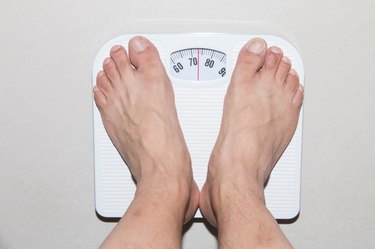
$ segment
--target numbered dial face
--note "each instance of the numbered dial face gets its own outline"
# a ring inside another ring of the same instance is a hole
[[[194,81],[207,81],[219,79],[223,78],[226,74],[226,54],[222,52],[216,50],[204,48],[190,48],[173,52],[170,57],[170,71],[172,76],[183,80]]]

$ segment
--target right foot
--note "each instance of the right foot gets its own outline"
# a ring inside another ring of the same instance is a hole
[[[261,39],[253,39],[241,49],[225,99],[221,128],[209,162],[207,179],[201,194],[200,209],[209,222],[216,226],[226,211],[231,210],[235,213],[237,209],[250,207],[235,206],[241,203],[256,203],[264,206],[264,185],[273,168],[292,138],[296,128],[303,99],[303,89],[299,82],[297,74],[291,67],[290,59],[283,57],[282,51],[276,47],[267,48],[266,42]]]
[[[167,196],[170,200],[174,199],[176,205],[181,199],[186,213],[185,219],[191,218],[195,213],[199,199],[199,190],[193,178],[192,173],[190,156],[178,121],[172,86],[163,66],[156,48],[151,42],[142,37],[135,37],[129,43],[129,57],[123,47],[119,46],[113,47],[108,58],[104,61],[103,66],[104,71],[99,72],[97,78],[97,84],[94,88],[94,99],[99,110],[106,130],[113,143],[128,166],[137,183],[137,191],[136,196],[153,194]]]

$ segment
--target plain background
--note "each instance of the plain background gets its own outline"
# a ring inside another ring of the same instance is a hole
[[[304,61],[306,77],[303,153],[302,195],[302,207],[299,219],[294,223],[281,226],[296,248],[369,248],[375,244],[375,171],[374,167],[375,143],[375,65],[374,1],[276,1],[209,0],[171,1],[130,1],[126,0],[100,1],[44,1],[40,0],[18,1],[2,0],[0,10],[0,244],[0,249],[41,248],[97,248],[115,224],[102,222],[95,216],[94,205],[91,68],[96,53],[105,42],[118,35],[131,32],[237,32],[241,33],[270,32],[283,36],[296,45]],[[195,221],[184,236],[183,248],[216,248],[216,240],[203,223]],[[160,25],[160,19],[169,19],[168,25]]]

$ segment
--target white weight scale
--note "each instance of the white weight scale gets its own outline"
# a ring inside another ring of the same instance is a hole
[[[203,186],[206,177],[208,160],[219,131],[222,113],[223,101],[239,51],[246,42],[255,37],[260,37],[267,41],[269,46],[278,45],[291,60],[294,68],[300,76],[300,83],[304,84],[304,70],[302,60],[294,46],[287,41],[276,36],[261,34],[193,33],[167,33],[165,34],[128,34],[116,37],[105,44],[100,50],[95,59],[93,67],[93,85],[96,85],[96,74],[101,70],[104,59],[109,56],[109,52],[112,46],[120,44],[127,48],[129,40],[136,35],[143,35],[149,39],[155,44],[159,51],[161,59],[172,82],[175,94],[175,99],[179,120],[191,155],[194,177],[199,187]],[[132,200],[135,192],[136,186],[127,167],[112,144],[103,126],[99,111],[94,104],[93,110],[94,116],[95,203],[97,214],[105,218],[117,218],[122,217]],[[302,130],[302,109],[298,125],[291,142],[273,170],[268,183],[265,189],[266,205],[276,219],[292,219],[298,215],[300,208],[300,186],[301,164]],[[195,218],[202,218],[201,214],[198,209]]]

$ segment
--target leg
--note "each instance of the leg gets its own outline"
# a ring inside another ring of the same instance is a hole
[[[137,183],[137,188],[134,200],[118,224],[103,243],[100,248],[180,248],[182,228],[183,223],[194,215],[199,201],[199,190],[192,177],[191,160],[177,117],[172,86],[159,57],[157,50],[151,42],[142,37],[135,37],[129,43],[129,57],[123,47],[119,46],[113,47],[108,58],[103,63],[104,72],[98,73],[97,84],[94,88],[94,98],[101,115],[106,130],[116,148],[129,167]]]
[[[282,55],[282,51],[276,47],[267,48],[265,41],[258,39],[253,39],[241,51],[225,99],[221,129],[210,159],[207,179],[202,191],[200,202],[201,211],[210,222],[218,227],[220,248],[292,248],[275,220],[265,206],[264,193],[264,185],[274,166],[291,140],[296,128],[303,97],[303,88],[299,84],[298,76],[294,70],[290,70],[291,66],[290,60]]]

